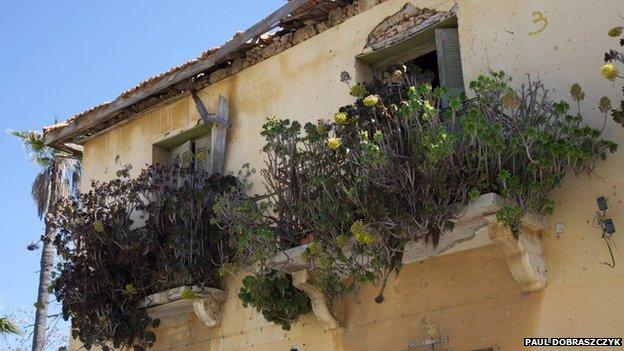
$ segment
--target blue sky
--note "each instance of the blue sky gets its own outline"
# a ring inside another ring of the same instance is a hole
[[[230,38],[236,31],[244,30],[283,4],[284,0],[245,0],[221,1],[179,0],[175,1],[121,0],[94,1],[74,0],[53,1],[45,0],[3,0],[0,11],[0,146],[3,150],[0,154],[0,261],[0,315],[14,308],[31,306],[35,301],[38,276],[39,252],[30,252],[25,249],[26,245],[40,236],[43,226],[36,216],[30,196],[30,185],[38,170],[24,155],[17,140],[3,132],[9,129],[39,129],[99,103],[113,99],[117,94],[142,80],[198,55],[205,49],[219,45]]]

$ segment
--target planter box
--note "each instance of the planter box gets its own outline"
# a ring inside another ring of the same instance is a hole
[[[541,248],[541,232],[544,226],[536,216],[526,215],[521,219],[520,232],[515,235],[505,226],[496,221],[496,212],[508,204],[506,200],[493,192],[482,196],[465,207],[454,221],[454,230],[442,233],[438,244],[435,248],[432,243],[426,243],[422,241],[413,242],[406,245],[403,257],[403,263],[418,262],[434,256],[467,250],[493,244],[499,246],[506,255],[508,265],[512,275],[523,291],[531,292],[543,289],[546,283],[545,267]],[[339,328],[341,324],[334,316],[323,294],[314,284],[313,265],[306,260],[304,253],[311,244],[306,244],[279,253],[269,260],[269,264],[275,269],[292,274],[293,285],[310,297],[314,314],[329,330]]]
[[[221,306],[226,299],[226,293],[222,290],[211,288],[201,288],[197,286],[183,286],[158,293],[150,295],[139,303],[139,308],[146,308],[150,317],[161,319],[168,317],[193,313],[203,322],[209,327],[214,327],[220,325]],[[187,294],[190,295],[186,298],[182,297]]]
[[[406,245],[405,251],[403,257],[403,264],[418,262],[430,257],[449,253],[458,252],[489,245],[494,243],[489,237],[488,233],[484,230],[494,219],[495,213],[509,203],[497,194],[489,193],[479,197],[464,208],[456,219],[452,220],[454,226],[454,230],[443,232],[436,248],[431,242],[425,243],[424,241],[412,242]]]
[[[523,216],[521,230],[517,238],[513,236],[505,226],[497,223],[495,213],[510,202],[496,194],[490,193],[481,196],[464,208],[456,219],[452,220],[455,225],[453,230],[445,232],[441,235],[437,247],[423,241],[412,242],[406,245],[403,257],[404,264],[421,261],[434,256],[463,251],[494,244],[501,246],[508,256],[508,259],[515,254],[523,257],[537,271],[532,279],[519,278],[512,272],[525,291],[534,291],[543,288],[545,284],[545,276],[542,256],[540,232],[545,227],[535,216],[529,215]],[[304,253],[310,244],[306,244],[279,253],[269,261],[273,268],[290,273],[305,269],[315,269],[305,258]]]

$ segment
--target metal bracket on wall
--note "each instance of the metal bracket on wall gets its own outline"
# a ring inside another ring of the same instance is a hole
[[[447,343],[450,339],[446,336],[442,336],[444,337],[440,337],[418,340],[410,341],[406,343],[406,350],[412,350],[428,346],[431,346],[431,350],[435,351],[435,345],[443,343]]]

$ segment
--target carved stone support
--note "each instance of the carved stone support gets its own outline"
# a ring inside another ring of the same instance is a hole
[[[221,319],[221,307],[223,302],[212,298],[199,298],[192,301],[193,307],[195,314],[206,326],[210,328],[215,327],[220,325]]]
[[[190,313],[194,313],[207,327],[212,328],[220,325],[221,317],[221,308],[223,303],[226,299],[226,293],[222,290],[211,288],[202,288],[195,286],[191,287],[181,287],[148,296],[148,297],[138,305],[142,308],[146,308],[150,316],[161,319]]]
[[[312,283],[314,282],[313,273],[307,269],[302,269],[292,273],[292,281],[294,286],[305,293],[310,298],[313,312],[319,321],[324,324],[325,328],[328,330],[340,328],[340,323],[333,315],[329,307],[327,297]]]
[[[493,218],[488,226],[488,233],[491,240],[502,249],[506,256],[509,268],[513,277],[518,283],[523,291],[530,292],[541,290],[545,287],[546,282],[545,265],[542,252],[541,239],[539,232],[536,227],[526,222],[522,222],[520,230],[516,237],[507,226],[499,223]]]

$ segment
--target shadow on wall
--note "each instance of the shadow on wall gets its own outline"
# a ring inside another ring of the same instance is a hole
[[[436,257],[417,263],[406,265],[394,280],[388,284],[385,303],[379,304],[373,303],[378,288],[371,286],[362,287],[355,297],[346,302],[346,327],[344,333],[344,350],[405,350],[407,342],[437,337],[448,337],[450,342],[441,344],[435,349],[477,350],[506,344],[511,350],[522,347],[523,337],[534,336],[545,291],[525,294],[511,275],[503,253],[497,246],[491,245],[477,249]]]

